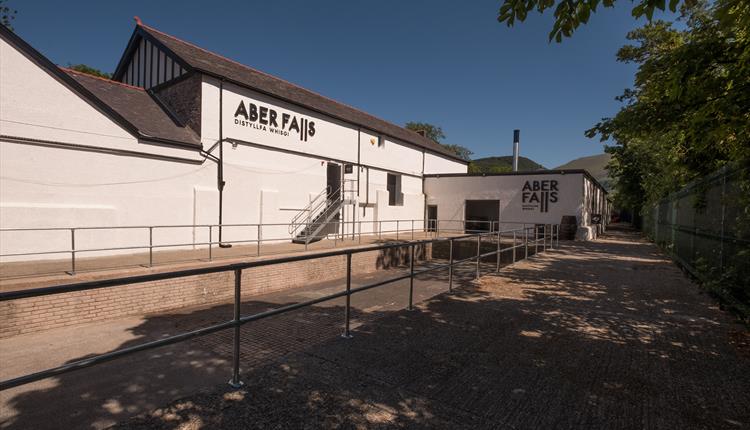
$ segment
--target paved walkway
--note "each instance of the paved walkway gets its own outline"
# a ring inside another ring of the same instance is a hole
[[[354,301],[359,321],[352,340],[340,339],[341,303],[333,303],[247,326],[243,331],[243,379],[247,385],[242,391],[227,388],[229,332],[68,375],[6,396],[2,405],[13,410],[0,421],[2,428],[92,428],[120,421],[119,428],[452,428],[651,428],[655,429],[750,428],[750,357],[746,333],[652,246],[621,230],[597,242],[566,244],[562,250],[542,254],[471,283],[472,267],[466,267],[459,291],[447,295],[440,275],[417,283],[421,301],[416,311],[403,311],[404,284],[378,291],[378,308],[368,300]],[[154,316],[134,324],[129,333],[139,341],[230,313],[227,308],[186,312],[184,316]],[[269,307],[270,303],[259,300],[246,306]],[[154,392],[164,406],[157,408]],[[206,390],[191,395],[199,385]]]

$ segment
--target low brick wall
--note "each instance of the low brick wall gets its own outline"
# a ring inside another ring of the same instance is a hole
[[[104,320],[131,315],[140,315],[177,310],[181,308],[232,302],[234,292],[234,275],[232,271],[219,273],[156,281],[94,290],[65,293],[49,296],[8,301],[0,303],[0,339],[54,328]],[[306,260],[243,270],[242,279],[243,297],[258,295],[326,281],[343,280],[346,275],[346,255],[340,256]],[[408,251],[407,247],[374,252],[354,254],[352,258],[352,276],[408,265]],[[428,245],[416,247],[415,254],[418,260],[431,259],[432,247]]]

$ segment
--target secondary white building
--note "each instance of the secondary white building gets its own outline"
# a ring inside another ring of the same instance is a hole
[[[59,68],[6,28],[1,27],[0,64],[0,225],[5,228],[26,228],[152,225],[265,224],[263,238],[305,237],[307,221],[301,211],[314,199],[325,201],[312,216],[324,220],[358,221],[364,231],[371,231],[379,220],[424,219],[423,175],[431,173],[459,173],[467,171],[467,163],[427,138],[343,104],[215,54],[138,22],[111,81]],[[38,242],[44,237],[46,249],[67,249],[70,239],[64,233],[13,234],[5,232],[1,254],[39,250]],[[208,230],[197,227],[193,229],[158,230],[160,243],[206,242]],[[106,231],[106,247],[127,246],[137,240],[128,230]],[[256,237],[256,232],[239,228],[224,228],[224,242]],[[87,231],[88,239],[94,246],[96,231]]]
[[[441,222],[447,229],[464,228],[471,230],[483,230],[489,227],[505,229],[511,229],[521,224],[560,224],[565,216],[575,217],[577,229],[576,238],[583,240],[593,239],[603,232],[609,216],[609,205],[606,198],[606,191],[586,170],[558,170],[548,171],[489,174],[447,174],[425,175],[425,192],[427,196],[427,209],[430,219],[449,220],[466,220],[465,226],[459,221]],[[593,220],[598,216],[600,221]]]

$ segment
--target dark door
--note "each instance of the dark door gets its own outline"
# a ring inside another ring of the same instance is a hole
[[[499,220],[499,200],[465,200],[465,233],[471,233],[493,231]]]
[[[327,165],[327,175],[328,197],[335,197],[335,195],[339,190],[341,186],[341,166],[338,164],[329,162]]]
[[[427,205],[427,211],[428,231],[433,232],[431,231],[436,231],[437,223],[438,216],[437,205]]]

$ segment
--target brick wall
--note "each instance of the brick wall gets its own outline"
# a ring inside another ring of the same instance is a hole
[[[95,290],[73,292],[43,297],[14,300],[0,303],[0,339],[53,328],[111,319],[124,316],[163,312],[188,307],[232,302],[234,291],[234,272],[218,273],[141,283]],[[242,279],[243,297],[283,290],[306,285],[340,279],[343,289],[346,270],[346,255],[255,268],[243,270]],[[354,276],[379,270],[408,265],[408,247],[383,251],[354,254],[352,260],[352,272]],[[416,249],[417,259],[431,259],[431,245]]]

